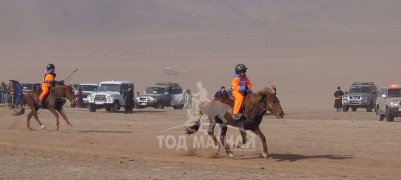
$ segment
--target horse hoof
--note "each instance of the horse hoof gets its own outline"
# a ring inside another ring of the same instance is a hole
[[[228,153],[228,154],[230,158],[234,158],[234,154],[232,153]]]
[[[220,150],[220,146],[215,146],[213,147],[218,153]]]
[[[263,158],[268,159],[268,154],[266,153],[262,153]]]
[[[42,123],[41,128],[42,129],[46,129],[46,128]]]
[[[29,131],[30,131],[34,130],[30,127],[27,127],[28,132]]]
[[[59,130],[59,126],[56,126],[56,130],[58,131]]]

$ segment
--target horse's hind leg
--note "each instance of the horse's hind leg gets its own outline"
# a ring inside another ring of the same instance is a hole
[[[67,117],[63,110],[64,109],[58,109],[57,111],[59,112],[67,124],[67,126],[68,124],[71,128],[72,126]]]
[[[262,152],[262,156],[267,159],[268,157],[268,151],[267,146],[266,139],[264,135],[260,129],[258,128],[252,132],[256,133],[259,136],[262,142],[263,146]]]
[[[52,112],[50,113],[54,113],[53,114],[56,118],[56,126],[55,124],[56,130],[59,130],[59,115],[55,109],[51,108],[48,109]]]
[[[37,114],[38,108],[34,107],[36,108],[30,108],[33,109],[31,113],[33,114],[34,118],[38,123],[40,125],[41,129],[45,129],[46,128],[42,122],[41,124],[41,121],[39,119]]]
[[[27,116],[27,125],[26,126],[28,130],[32,130],[32,128],[30,126],[30,120],[34,114],[34,113],[33,109]]]
[[[222,123],[220,125],[221,130],[220,139],[226,151],[226,152],[229,156],[229,157],[233,158],[234,156],[233,152],[231,150],[226,141],[227,125]]]
[[[218,141],[215,135],[214,134],[214,130],[216,123],[217,122],[211,119],[210,120],[210,124],[208,130],[209,137],[210,135],[214,143],[215,147],[213,147],[217,150],[217,154],[219,152],[220,148]]]

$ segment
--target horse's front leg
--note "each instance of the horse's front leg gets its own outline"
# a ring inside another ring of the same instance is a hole
[[[59,130],[59,115],[55,109],[54,108],[50,108],[48,109],[52,112],[50,113],[54,113],[53,114],[56,118],[56,126],[55,124],[56,130]]]
[[[68,125],[71,127],[72,127],[72,125],[69,121],[67,117],[62,108],[60,109],[56,110],[60,113],[67,124]]]
[[[262,152],[262,156],[267,159],[268,157],[268,151],[267,146],[266,139],[264,135],[260,129],[258,127],[257,129],[253,131],[253,132],[259,136],[262,142],[263,146]]]

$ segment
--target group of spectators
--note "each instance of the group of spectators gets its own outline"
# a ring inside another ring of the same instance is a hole
[[[11,108],[14,108],[19,106],[21,105],[22,107],[23,99],[23,86],[16,80],[9,80],[8,84],[6,84],[3,82],[1,83],[0,88],[0,103],[3,104],[9,104],[7,105]]]

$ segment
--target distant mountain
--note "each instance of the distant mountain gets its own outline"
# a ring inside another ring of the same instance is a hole
[[[147,46],[145,42],[137,42],[145,37],[151,42],[150,46],[165,40],[183,40],[176,45],[184,47],[185,41],[233,46],[238,39],[242,43],[257,46],[262,45],[270,47],[313,46],[341,46],[345,44],[352,46],[375,44],[398,44],[401,39],[401,22],[399,18],[401,14],[401,1],[397,0],[281,0],[1,0],[0,5],[0,43],[49,42],[55,43],[65,41],[80,40],[84,42],[99,44],[113,42]]]

